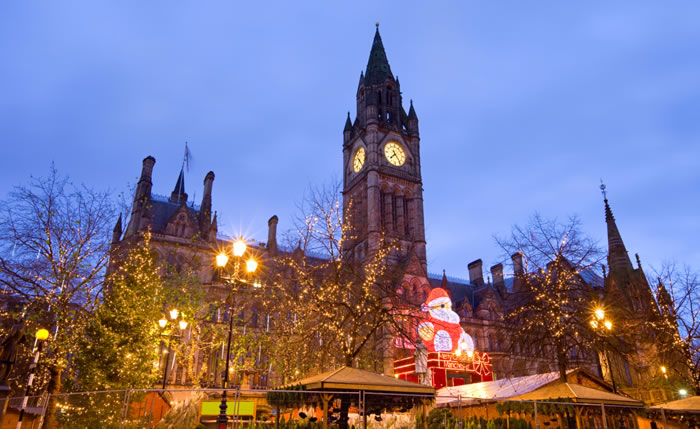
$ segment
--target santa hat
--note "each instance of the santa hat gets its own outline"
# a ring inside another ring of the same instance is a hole
[[[448,294],[444,289],[440,288],[436,288],[431,290],[427,298],[425,304],[422,305],[423,311],[428,311],[430,307],[437,306],[441,304],[451,304],[451,300]]]

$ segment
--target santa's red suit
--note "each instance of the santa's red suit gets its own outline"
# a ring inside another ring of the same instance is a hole
[[[421,305],[421,310],[427,314],[422,322],[418,325],[418,332],[423,342],[429,351],[444,352],[473,352],[474,347],[472,338],[467,334],[463,330],[459,323],[459,317],[457,313],[452,310],[452,303],[446,291],[440,288],[431,289],[425,303]]]

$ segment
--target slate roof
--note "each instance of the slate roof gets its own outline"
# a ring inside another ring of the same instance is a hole
[[[152,232],[157,233],[164,233],[168,222],[174,214],[181,206],[180,204],[171,202],[166,198],[160,195],[152,194],[151,199],[151,224]],[[198,219],[199,211],[199,207],[187,204],[186,208],[189,216],[194,220]]]
[[[446,276],[448,284],[451,299],[455,307],[459,307],[466,300],[472,308],[477,308],[492,286],[488,285],[477,286],[470,283],[467,280],[450,276]],[[429,273],[428,278],[431,288],[441,287],[443,276],[433,273]],[[513,277],[505,277],[504,280],[507,290],[512,292],[513,281]]]

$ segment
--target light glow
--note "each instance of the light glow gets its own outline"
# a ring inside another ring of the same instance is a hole
[[[245,243],[242,239],[240,239],[233,243],[233,252],[234,256],[239,257],[241,257],[245,252],[247,247]]]
[[[171,320],[173,320],[177,319],[178,315],[179,315],[179,311],[176,309],[171,309],[169,313]]]
[[[246,268],[247,272],[252,273],[256,271],[258,264],[255,260],[251,258],[252,259],[247,260],[246,263]]]
[[[667,370],[665,366],[661,366],[660,368],[662,373],[665,374],[666,374]]]
[[[687,395],[687,393],[688,393],[686,389],[680,389],[679,392],[680,395],[683,396]]]
[[[220,253],[216,256],[216,260],[217,266],[221,268],[225,267],[228,261],[228,257],[224,252]]]
[[[607,319],[604,323],[604,326],[607,328],[605,329],[611,330],[612,328],[612,322],[608,320]]]
[[[164,318],[163,318],[159,320],[158,323],[162,329],[163,328],[166,326],[167,322],[168,321]]]
[[[49,331],[45,329],[41,328],[43,329],[39,329],[36,333],[36,339],[40,341],[44,341],[48,339],[49,335]]]
[[[603,320],[605,316],[605,313],[603,309],[602,308],[598,308],[596,309],[595,309],[594,313],[598,320]]]
[[[179,322],[179,326],[181,330],[185,330],[188,324],[189,323],[183,320],[180,320]]]

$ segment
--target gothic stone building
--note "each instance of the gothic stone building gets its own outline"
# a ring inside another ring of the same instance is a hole
[[[490,353],[493,363],[494,379],[553,371],[558,367],[552,357],[504,334],[502,319],[505,313],[517,305],[517,275],[523,272],[522,256],[516,253],[512,258],[513,275],[505,275],[502,263],[491,267],[485,282],[482,261],[478,259],[468,265],[468,280],[442,275],[429,275],[427,266],[421,167],[419,121],[412,100],[406,113],[399,81],[392,72],[377,28],[366,69],[360,76],[356,97],[356,118],[352,121],[349,112],[343,131],[343,199],[346,210],[350,207],[358,228],[358,238],[346,248],[361,257],[375,250],[381,233],[401,243],[391,262],[406,265],[405,276],[397,287],[421,303],[432,288],[439,287],[448,290],[465,331],[473,337],[476,350]],[[229,239],[218,236],[216,214],[212,215],[212,190],[215,175],[211,172],[204,177],[203,196],[199,207],[188,201],[182,170],[169,198],[153,195],[151,178],[155,159],[149,156],[144,160],[128,225],[122,234],[121,219],[115,228],[113,241],[115,246],[135,240],[148,228],[152,234],[152,246],[160,259],[174,268],[186,262],[198,268],[197,277],[209,292],[220,297],[226,293],[213,267],[212,256],[216,250],[231,244]],[[654,301],[641,269],[632,267],[606,199],[605,209],[609,240],[609,275],[604,279],[597,276],[589,276],[590,285],[604,296],[620,295],[629,301],[630,308],[648,308]],[[195,374],[204,367],[206,373],[205,384],[216,385],[220,382],[221,354],[211,350],[198,350],[194,355]],[[620,357],[613,366],[621,383],[633,384],[643,377],[645,361],[635,367]],[[277,216],[269,220],[268,242],[254,245],[260,256],[273,257],[278,253],[276,237]],[[599,373],[601,368],[591,352],[571,356],[571,365],[587,367]],[[199,382],[188,378],[182,370],[171,371],[168,383],[185,385]],[[386,373],[391,373],[390,359],[408,353],[397,349],[384,365]],[[211,320],[220,323],[222,310]]]

